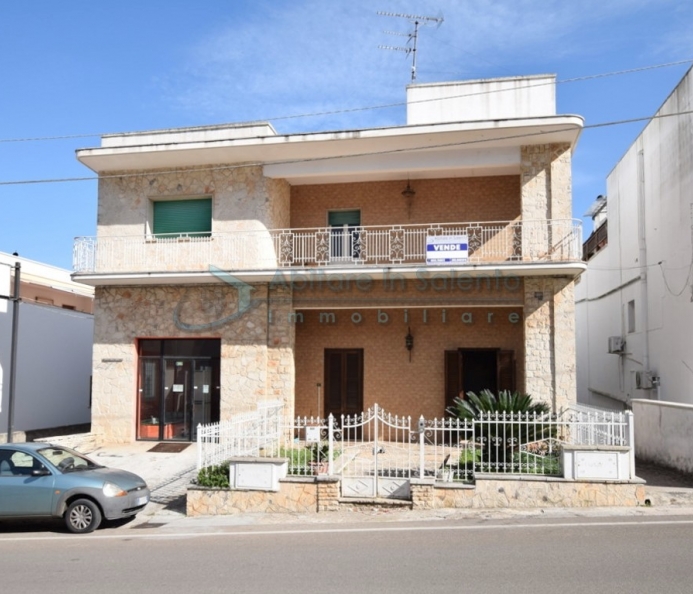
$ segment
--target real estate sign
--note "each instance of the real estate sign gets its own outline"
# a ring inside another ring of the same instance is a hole
[[[433,265],[463,263],[467,262],[468,258],[468,235],[440,235],[438,236],[427,236],[426,245],[426,264]]]

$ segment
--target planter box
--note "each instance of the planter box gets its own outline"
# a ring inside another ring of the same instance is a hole
[[[256,458],[241,457],[230,459],[230,489],[242,490],[280,491],[279,481],[287,476],[288,460],[283,458]]]
[[[630,461],[630,454],[631,448],[627,446],[576,446],[568,445],[563,447],[562,461],[564,474],[564,478],[571,480],[603,480],[628,481],[632,479]]]

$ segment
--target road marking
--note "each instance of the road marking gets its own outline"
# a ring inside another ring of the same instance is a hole
[[[169,533],[161,532],[136,533],[131,531],[109,534],[71,535],[61,535],[15,536],[0,537],[0,542],[32,542],[50,540],[70,540],[86,542],[96,540],[164,540],[184,538],[237,537],[270,536],[312,534],[339,534],[389,532],[456,531],[475,531],[531,529],[573,528],[628,526],[634,527],[664,525],[692,525],[693,520],[641,520],[637,521],[564,522],[559,523],[519,524],[449,525],[421,526],[386,526],[351,528],[308,528],[284,530],[228,531],[196,532],[190,531]]]

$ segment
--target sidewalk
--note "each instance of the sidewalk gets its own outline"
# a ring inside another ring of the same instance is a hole
[[[560,508],[470,510],[463,509],[404,510],[365,505],[361,508],[311,514],[251,514],[190,518],[185,517],[185,495],[187,487],[196,475],[197,446],[193,442],[178,453],[151,452],[157,442],[136,442],[131,444],[104,446],[88,451],[88,447],[82,450],[98,463],[131,471],[143,477],[150,487],[152,494],[151,502],[137,518],[123,527],[130,528],[196,526],[200,527],[278,524],[407,521],[458,519],[470,517],[495,518],[542,515],[551,517],[618,516],[649,515],[693,515],[693,476],[687,476],[668,469],[641,462],[636,463],[636,474],[646,481],[646,497],[650,505],[645,507],[629,508]]]

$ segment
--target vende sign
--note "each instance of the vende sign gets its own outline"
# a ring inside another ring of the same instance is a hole
[[[426,264],[445,264],[466,263],[468,260],[468,235],[456,235],[446,236],[443,235],[439,236],[427,236],[426,247]]]

